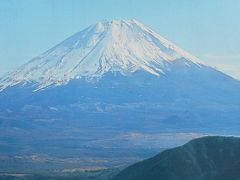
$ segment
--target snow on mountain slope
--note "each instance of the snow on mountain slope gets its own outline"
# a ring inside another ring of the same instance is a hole
[[[0,91],[8,87],[22,83],[33,82],[38,84],[37,90],[53,85],[60,85],[68,83],[70,80],[83,77],[87,77],[88,79],[101,77],[104,73],[117,71],[124,75],[140,70],[146,71],[156,76],[160,76],[165,73],[166,68],[165,64],[170,63],[175,60],[183,57],[190,62],[201,66],[201,62],[195,57],[175,45],[139,22],[135,20],[115,20],[111,21],[103,21],[89,27],[78,33],[77,33],[51,49],[27,63],[13,72],[8,74],[0,79]]]

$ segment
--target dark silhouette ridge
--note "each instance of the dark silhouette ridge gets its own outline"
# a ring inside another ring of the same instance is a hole
[[[154,157],[135,164],[127,168],[121,172],[115,177],[112,179],[117,180],[236,180],[240,179],[240,138],[234,137],[230,137],[208,136],[209,137],[204,137],[193,140],[186,144],[182,146],[175,148],[167,150],[159,154]]]

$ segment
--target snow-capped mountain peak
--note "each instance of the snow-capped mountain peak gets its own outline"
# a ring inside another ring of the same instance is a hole
[[[180,58],[184,58],[196,64],[201,64],[198,59],[175,45],[138,21],[133,19],[131,20],[122,20],[102,21],[90,26],[82,31],[70,37],[56,46],[32,60],[15,71],[3,77],[0,81],[0,91],[7,87],[26,82],[35,82],[39,84],[38,89],[44,88],[53,85],[58,85],[65,84],[71,80],[76,78],[87,77],[91,78],[100,77],[107,72],[117,71],[124,75],[140,70],[146,71],[154,75],[159,76],[164,73],[165,69],[164,70],[165,63],[170,63],[175,60]]]

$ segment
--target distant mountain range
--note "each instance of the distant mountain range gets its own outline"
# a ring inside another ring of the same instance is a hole
[[[151,158],[138,163],[131,166],[127,168],[118,174],[113,180],[181,180],[235,180],[240,179],[240,138],[230,137],[204,137],[197,139],[193,140],[183,146],[167,150]]]

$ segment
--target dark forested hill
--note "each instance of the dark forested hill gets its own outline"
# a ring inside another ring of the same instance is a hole
[[[232,137],[210,137],[210,136],[193,140],[183,146],[167,150],[159,154],[154,157],[141,162],[135,164],[127,168],[121,172],[113,179],[116,180],[235,180],[240,179],[240,138]]]

